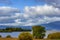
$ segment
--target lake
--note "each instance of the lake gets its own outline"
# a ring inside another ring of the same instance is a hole
[[[11,35],[11,37],[15,37],[18,38],[19,34],[23,32],[17,32],[7,33],[9,32],[6,33],[0,32],[0,34],[2,37],[6,37],[7,35]],[[53,33],[58,31],[46,31],[46,35],[45,38],[47,38],[48,34]],[[32,30],[30,33],[32,34]],[[60,31],[59,30],[59,32],[60,32]]]
[[[20,33],[21,33],[23,32],[18,32],[6,33],[0,32],[0,34],[2,37],[6,37],[7,35],[11,35],[11,37],[16,37],[17,38],[18,37]],[[31,31],[30,33],[32,33]]]

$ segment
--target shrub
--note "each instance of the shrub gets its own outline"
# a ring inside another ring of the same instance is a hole
[[[6,38],[11,38],[11,36],[9,35],[7,35]]]
[[[18,38],[20,40],[33,40],[33,38],[32,34],[31,34],[28,32],[24,32],[20,34]]]
[[[50,39],[60,39],[60,32],[55,33],[49,34],[47,38]]]

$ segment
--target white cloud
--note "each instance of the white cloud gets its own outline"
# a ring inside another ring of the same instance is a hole
[[[57,16],[60,15],[60,9],[58,8],[56,8],[52,6],[45,5],[43,6],[37,6],[25,7],[25,12],[30,15],[34,16],[35,15],[44,15],[47,16],[45,15],[50,16],[52,15],[53,17],[53,15]],[[27,10],[28,10],[28,11],[27,12]]]
[[[55,7],[60,8],[60,0],[46,0],[46,3],[49,5],[51,5]]]
[[[30,6],[32,7],[26,6],[24,10],[25,12],[23,16],[25,17],[23,18],[28,20],[25,22],[24,21],[25,25],[30,25],[28,26],[35,25],[36,25],[48,23],[58,21],[60,21],[60,16],[59,18],[60,14],[60,9],[59,8],[55,8],[54,6],[45,5],[43,6]],[[29,21],[30,20],[32,21]]]
[[[46,24],[46,23],[55,22],[55,21],[60,21],[60,9],[59,8],[55,8],[54,6],[44,5],[43,6],[31,6],[31,7],[27,6],[24,8],[24,13],[19,13],[19,11],[15,10],[15,8],[13,8],[12,9],[9,6],[8,9],[2,8],[2,9],[0,9],[0,10],[5,10],[7,12],[6,10],[9,10],[8,12],[12,12],[12,10],[14,10],[13,12],[15,12],[15,13],[13,13],[11,16],[7,16],[7,17],[0,17],[2,21],[3,19],[13,19],[14,22],[16,22],[11,24],[9,23],[4,25],[15,25],[16,24],[16,25],[20,25],[20,26],[32,26],[32,25],[40,25],[40,24]],[[6,13],[3,13],[3,15],[6,15],[9,14],[10,15],[10,13],[7,13],[7,14]],[[10,11],[11,10],[11,11]],[[16,11],[17,11],[17,12]],[[14,14],[14,15],[13,15]],[[9,20],[8,20],[9,21]]]
[[[26,23],[25,21],[25,26],[37,25],[50,23],[51,22],[60,21],[60,17],[44,17],[36,20],[34,19],[28,20]]]
[[[1,7],[0,8],[0,16],[6,16],[4,15],[8,16],[13,15],[15,13],[21,12],[20,11],[20,10],[16,8],[8,7],[3,7],[5,6]]]
[[[20,14],[20,12],[19,14],[20,10],[16,8],[8,7],[3,7],[5,6],[1,7],[0,8],[0,24],[3,23],[15,22],[14,21],[14,20],[19,18]]]

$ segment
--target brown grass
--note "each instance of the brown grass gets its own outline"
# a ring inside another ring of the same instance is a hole
[[[0,38],[0,40],[18,40],[18,38]],[[41,39],[33,39],[36,40],[43,40]]]
[[[60,39],[33,39],[36,40],[60,40]]]
[[[18,38],[0,38],[0,40],[18,40]],[[60,39],[33,39],[36,40],[60,40]]]
[[[19,40],[16,38],[0,38],[0,40]]]
[[[0,40],[18,40],[18,38],[0,38]],[[36,40],[44,40],[42,39],[33,39]]]

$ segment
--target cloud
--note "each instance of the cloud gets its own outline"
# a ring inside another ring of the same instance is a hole
[[[3,7],[5,6],[1,7],[0,8],[0,16],[4,16],[7,15],[5,16],[14,15],[12,14],[16,13],[20,12],[20,10],[16,8],[8,7]]]
[[[3,7],[5,6],[1,7],[0,8],[0,24],[5,23],[13,23],[15,19],[19,18],[20,14],[19,16],[20,12],[20,10],[16,8],[8,7]]]
[[[45,5],[43,6],[32,6],[30,7],[26,6],[24,10],[25,11],[24,15],[23,15],[25,20],[27,20],[25,23],[25,25],[30,25],[28,26],[34,25],[38,25],[48,23],[58,21],[60,21],[60,9],[59,8],[55,8],[54,6]]]
[[[60,0],[35,0],[37,3],[42,2],[46,4],[51,5],[55,7],[60,8]]]
[[[0,18],[0,23],[2,23],[2,21],[3,19],[3,23],[6,22],[8,22],[4,24],[3,24],[0,24],[1,25],[11,25],[18,26],[16,25],[23,26],[28,26],[39,25],[48,23],[58,21],[60,21],[60,9],[55,7],[51,5],[52,6],[48,5],[45,5],[41,6],[29,6],[31,7],[27,6],[24,8],[24,13],[20,13],[20,12],[17,8],[5,7],[6,8],[1,7],[0,10],[2,10],[4,12],[0,15],[2,15]],[[10,22],[12,21],[12,23],[9,23]],[[4,16],[5,15],[7,16]]]
[[[25,26],[37,25],[46,24],[57,21],[60,21],[60,17],[44,17],[39,19],[35,20],[37,19],[32,19],[28,20],[25,24]]]
[[[59,11],[60,13],[60,9],[58,8],[56,8],[52,6],[45,5],[43,6],[35,6],[29,7],[25,7],[25,11],[27,14],[28,15],[29,14],[33,16],[34,15],[36,15],[45,16],[43,15],[48,16],[59,16],[60,15]]]
[[[56,7],[60,8],[60,0],[46,0],[46,3],[49,5],[54,5],[52,6]]]

